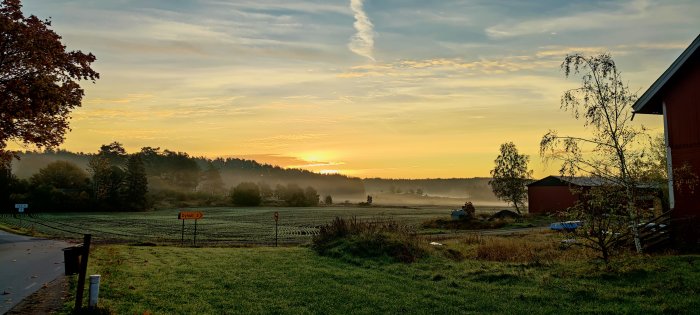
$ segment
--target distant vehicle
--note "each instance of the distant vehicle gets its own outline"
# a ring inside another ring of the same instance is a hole
[[[551,230],[560,231],[572,231],[583,225],[583,221],[571,221],[557,222],[550,224],[550,228]]]

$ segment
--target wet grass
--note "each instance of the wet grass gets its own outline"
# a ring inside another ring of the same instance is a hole
[[[700,256],[629,256],[618,259],[611,271],[570,249],[552,254],[550,259],[537,263],[528,254],[515,259],[478,258],[476,252],[480,246],[489,246],[494,240],[472,237],[464,240],[451,240],[430,255],[411,264],[395,263],[373,260],[348,260],[319,256],[307,247],[207,248],[146,247],[114,245],[96,247],[91,257],[89,272],[102,274],[101,305],[117,314],[224,314],[274,313],[363,314],[390,313],[436,314],[455,313],[540,314],[555,313],[633,313],[640,314],[669,313],[693,313],[700,308]],[[451,250],[460,253],[461,258],[444,255]],[[556,250],[553,246],[531,250]],[[514,245],[501,243],[499,248]],[[516,243],[523,239],[511,238]]]
[[[209,245],[239,243],[257,243],[267,244],[274,243],[275,231],[275,222],[272,214],[277,211],[280,217],[278,230],[279,242],[296,244],[308,242],[312,236],[318,233],[318,227],[331,221],[336,217],[350,218],[355,217],[361,220],[392,220],[408,225],[418,225],[427,219],[439,216],[449,216],[450,208],[437,206],[415,207],[380,207],[335,206],[327,207],[292,208],[288,207],[231,207],[159,210],[148,212],[41,213],[30,217],[25,216],[21,224],[24,229],[34,228],[37,232],[62,238],[80,238],[83,233],[92,233],[96,240],[168,243],[178,243],[181,239],[182,221],[177,219],[177,213],[182,210],[204,212],[204,218],[197,221],[197,239],[200,243]],[[19,225],[20,221],[16,215],[1,214],[0,223],[10,227]],[[193,240],[194,223],[191,219],[185,223],[185,238],[189,243]],[[479,207],[476,211],[491,212],[497,209],[492,207]]]

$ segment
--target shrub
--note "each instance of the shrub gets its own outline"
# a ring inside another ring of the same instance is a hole
[[[503,227],[509,223],[507,221],[498,219],[490,221],[489,220],[475,219],[468,220],[468,219],[455,220],[449,219],[438,218],[425,221],[420,225],[424,228],[443,229],[472,230],[485,229],[495,229]]]
[[[256,206],[260,205],[262,200],[259,187],[255,183],[249,182],[242,182],[235,187],[232,191],[231,196],[232,201],[234,205],[243,206]]]
[[[394,221],[359,221],[355,218],[348,220],[336,217],[332,222],[321,227],[318,235],[313,237],[313,249],[322,255],[341,258],[350,257],[381,259],[387,259],[391,261],[409,263],[414,262],[425,254],[425,250],[420,247],[418,237],[408,228],[398,224]]]

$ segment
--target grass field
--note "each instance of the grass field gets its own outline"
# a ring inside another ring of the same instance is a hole
[[[41,234],[63,238],[71,238],[80,239],[82,234],[91,233],[96,241],[117,241],[169,243],[181,242],[182,221],[177,219],[177,213],[182,210],[203,212],[205,217],[197,222],[197,244],[208,245],[239,243],[246,244],[270,244],[274,242],[275,232],[274,211],[279,212],[279,242],[295,244],[307,242],[314,234],[318,233],[318,226],[325,224],[337,216],[344,217],[356,217],[361,220],[394,220],[403,224],[417,226],[423,221],[437,217],[449,218],[450,208],[437,206],[413,207],[365,207],[339,206],[333,207],[293,208],[262,207],[175,209],[144,212],[107,212],[45,213],[23,217],[21,224],[25,229],[32,229]],[[0,223],[10,226],[20,226],[20,219],[17,215],[3,214],[0,218]],[[194,230],[194,221],[188,219],[185,223],[185,239],[191,243]],[[504,208],[502,207],[480,207],[476,210],[481,213],[490,213]]]
[[[385,263],[369,260],[354,262],[319,256],[306,247],[211,248],[141,247],[118,245],[103,245],[97,247],[91,256],[89,273],[102,274],[101,306],[117,314],[248,314],[252,313],[317,314],[374,314],[378,313],[445,314],[484,313],[511,314],[609,313],[652,314],[656,313],[691,314],[700,309],[700,256],[684,256],[634,257],[618,261],[616,271],[604,271],[584,260],[556,261],[545,263],[511,263],[469,259],[458,261],[432,256],[413,264]]]
[[[345,255],[330,257],[321,256],[306,246],[273,247],[261,246],[230,248],[215,245],[258,243],[272,243],[274,235],[273,211],[280,212],[280,238],[283,243],[295,244],[308,242],[319,226],[337,217],[356,217],[361,220],[392,220],[417,227],[427,219],[450,216],[448,207],[339,207],[305,208],[203,208],[204,218],[198,224],[198,238],[206,247],[107,245],[103,241],[151,242],[166,245],[179,242],[181,221],[177,220],[177,209],[135,213],[55,213],[23,218],[22,225],[37,232],[59,237],[77,237],[79,233],[93,233],[97,242],[90,255],[89,274],[102,274],[100,307],[112,314],[238,314],[260,313],[319,314],[372,314],[379,313],[446,314],[479,313],[514,314],[580,313],[691,313],[700,308],[700,255],[623,256],[615,261],[611,271],[595,260],[595,253],[579,249],[559,247],[562,235],[552,232],[534,232],[504,236],[486,236],[482,233],[448,234],[437,238],[445,246],[430,246],[433,235],[421,235],[418,239],[428,254],[411,264],[397,263],[381,258],[363,258]],[[0,225],[19,226],[19,218],[11,215],[0,216]],[[542,225],[552,218],[534,217],[529,221]],[[477,208],[477,212],[488,213],[501,208]],[[186,234],[189,239],[194,225],[188,220]]]
[[[279,239],[281,243],[301,243],[306,242],[319,231],[317,227],[327,223],[337,216],[344,217],[356,217],[362,220],[394,220],[403,224],[416,226],[425,220],[437,217],[449,217],[451,207],[439,206],[411,207],[373,207],[335,206],[301,208],[259,207],[211,208],[184,209],[188,211],[198,210],[204,212],[204,218],[197,221],[197,238],[198,244],[214,245],[236,243],[269,244],[274,242],[275,231],[274,212],[279,211]],[[96,240],[141,242],[172,243],[180,242],[181,238],[182,221],[177,219],[177,213],[183,209],[171,209],[145,212],[53,213],[45,213],[23,218],[21,225],[27,229],[33,229],[42,234],[64,238],[81,238],[83,233],[91,233]],[[0,223],[10,226],[20,225],[19,217],[6,214],[0,217]],[[185,223],[185,240],[193,241],[194,221],[188,219]],[[476,210],[481,213],[491,213],[504,207],[480,207]]]

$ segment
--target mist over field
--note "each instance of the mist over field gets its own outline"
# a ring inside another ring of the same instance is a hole
[[[164,155],[177,158],[179,162],[145,160],[148,177],[149,192],[165,191],[195,192],[203,189],[202,173],[212,164],[219,172],[225,188],[223,194],[228,193],[231,188],[243,182],[266,184],[272,189],[279,185],[295,184],[301,187],[311,186],[317,190],[321,198],[331,195],[335,203],[349,202],[354,203],[366,201],[367,195],[373,196],[374,203],[389,205],[435,205],[457,207],[467,201],[486,206],[506,206],[493,195],[487,178],[414,179],[394,179],[372,178],[363,179],[336,174],[320,174],[298,169],[287,169],[267,164],[261,164],[255,161],[234,158],[220,159],[208,159],[201,157],[191,157],[183,153],[175,153],[164,149]],[[77,153],[66,151],[50,151],[46,152],[27,152],[19,154],[20,159],[13,162],[12,171],[19,179],[27,179],[52,162],[57,161],[67,161],[88,172],[88,163],[95,154]],[[187,185],[171,180],[176,177],[182,182],[186,178],[190,178]],[[190,164],[181,164],[188,160]]]

